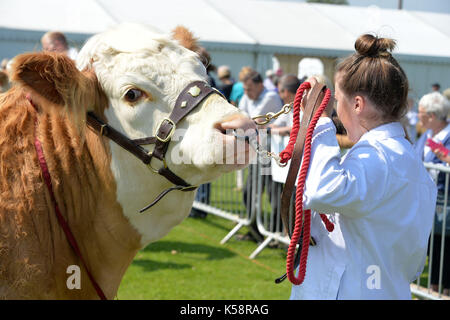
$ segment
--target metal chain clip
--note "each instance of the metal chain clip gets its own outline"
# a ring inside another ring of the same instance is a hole
[[[290,104],[285,104],[281,109],[281,110],[276,113],[272,112],[268,112],[267,114],[263,115],[259,115],[252,118],[252,120],[254,120],[257,125],[263,125],[268,123],[272,120],[277,119],[280,115],[284,114],[288,114],[292,109],[293,105],[293,103],[288,103]],[[263,121],[259,122],[257,120],[260,119],[264,119]]]
[[[234,136],[239,139],[245,139],[249,144],[255,150],[258,155],[269,158],[273,158],[280,167],[284,167],[288,164],[279,162],[281,159],[278,154],[269,151],[264,149],[258,142],[257,138],[258,134],[254,136],[238,136],[235,130]],[[287,114],[291,111],[293,106],[293,101],[292,103],[286,104],[279,111],[275,113],[273,112],[269,112],[265,115],[259,115],[252,118],[257,125],[263,125],[268,123],[273,120],[278,118],[281,114]],[[259,122],[258,123],[257,119],[265,119]]]

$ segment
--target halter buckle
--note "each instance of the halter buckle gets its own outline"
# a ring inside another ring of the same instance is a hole
[[[163,118],[159,124],[158,124],[155,136],[158,141],[165,143],[169,141],[171,139],[175,132],[176,126],[175,122],[168,118]],[[160,128],[164,122],[165,121],[169,122],[172,126],[172,127],[166,138],[162,138],[158,136],[158,131],[159,133]]]

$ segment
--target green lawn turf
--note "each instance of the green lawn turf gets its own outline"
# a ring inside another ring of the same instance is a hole
[[[177,226],[165,237],[159,241],[149,245],[138,253],[123,279],[117,295],[118,299],[145,299],[164,300],[168,299],[207,300],[211,299],[224,300],[243,300],[247,299],[278,300],[284,300],[289,298],[291,286],[288,280],[276,285],[273,280],[285,272],[285,262],[286,250],[266,248],[252,261],[248,257],[258,245],[254,242],[248,241],[238,241],[234,237],[222,246],[219,241],[233,228],[234,223],[209,214],[206,219],[200,219],[188,218],[181,224]],[[240,233],[245,233],[243,228]]]
[[[220,245],[220,240],[236,225],[232,222],[209,214],[206,219],[197,219],[189,218],[172,230],[166,237],[140,251],[127,271],[119,288],[117,299],[142,299],[167,300],[180,299],[205,300],[209,299],[230,300],[260,299],[265,300],[284,300],[289,298],[291,286],[288,280],[276,285],[273,280],[285,272],[286,249],[276,249],[266,248],[252,261],[248,257],[257,247],[256,243],[248,241],[237,241],[234,236],[224,245]],[[233,213],[246,212],[242,200],[242,192],[236,189],[236,176],[234,172],[223,176],[212,184],[211,193],[211,205]],[[428,279],[428,260],[420,279],[421,286],[426,287]],[[265,194],[262,198],[265,215],[270,211],[270,204]],[[244,227],[239,233],[243,234],[247,231]],[[244,172],[244,183],[248,173]]]

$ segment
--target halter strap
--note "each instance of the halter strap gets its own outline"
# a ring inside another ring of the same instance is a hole
[[[216,93],[223,96],[220,92],[203,81],[194,81],[184,88],[176,100],[174,107],[170,116],[165,118],[158,124],[155,136],[136,139],[130,139],[109,125],[92,112],[87,112],[87,122],[90,128],[113,141],[123,148],[131,153],[139,159],[155,173],[162,175],[174,185],[176,185],[163,191],[151,204],[140,210],[141,213],[150,208],[165,196],[169,192],[175,190],[186,192],[195,190],[197,187],[190,184],[170,170],[166,164],[165,157],[170,142],[178,124],[182,120],[202,102],[207,97],[211,94]],[[163,166],[158,169],[151,166],[153,156],[163,162]],[[143,145],[149,145],[153,143],[156,147],[150,152],[141,146]]]
[[[38,157],[38,161],[41,169],[42,177],[45,183],[51,199],[56,217],[60,226],[63,230],[68,242],[85,269],[90,281],[98,296],[102,300],[107,300],[107,298],[100,286],[96,281],[87,265],[82,253],[66,219],[63,216],[58,205],[53,189],[52,180],[45,157],[41,141],[39,140],[37,131],[38,125],[38,119],[36,115],[34,126],[36,127],[34,132],[35,138],[34,143],[36,152]],[[37,108],[28,94],[27,99],[36,111],[37,113]]]

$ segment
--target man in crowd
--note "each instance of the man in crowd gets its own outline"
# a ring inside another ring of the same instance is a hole
[[[288,74],[281,77],[278,83],[278,93],[284,104],[289,104],[294,101],[297,90],[301,83],[301,82],[296,76],[291,74]],[[293,122],[293,113],[292,111],[288,114],[283,114],[270,125],[269,125],[273,134],[285,135],[289,135],[292,128]]]
[[[263,83],[264,86],[267,90],[272,91],[277,91],[277,88],[275,82],[276,75],[273,70],[267,70],[266,73],[266,78]]]
[[[253,70],[246,75],[243,79],[244,95],[240,101],[239,105],[239,109],[247,113],[250,117],[254,117],[258,115],[264,115],[270,112],[278,112],[282,106],[282,101],[276,92],[267,90],[264,86],[262,77],[259,73]],[[254,167],[250,165],[246,185],[243,194],[243,200],[249,212],[254,202],[258,202],[258,199],[249,200],[248,196],[252,194],[252,178]],[[256,215],[255,215],[249,227],[249,233],[242,238],[259,242],[264,238],[258,230],[256,220]],[[267,187],[266,191],[270,199],[272,183],[271,175],[269,175],[264,178],[263,188]],[[262,163],[262,167],[269,169],[268,172],[270,173],[270,159],[267,164]],[[270,145],[270,141],[265,148],[268,149]],[[272,206],[272,211],[277,209]],[[260,197],[262,195],[256,195],[256,197]]]
[[[432,84],[432,92],[440,92],[440,85],[439,83],[436,83]]]
[[[60,32],[54,31],[49,31],[43,35],[41,39],[41,43],[43,51],[55,52],[64,53],[72,59],[76,59],[77,51],[75,48],[69,48],[67,40],[64,34]]]
[[[278,112],[282,105],[281,99],[276,92],[267,90],[263,85],[263,81],[261,75],[257,72],[253,70],[244,77],[243,81],[243,85],[245,94],[239,103],[239,109],[247,113],[250,117],[254,117],[258,115],[263,115],[269,112]]]

